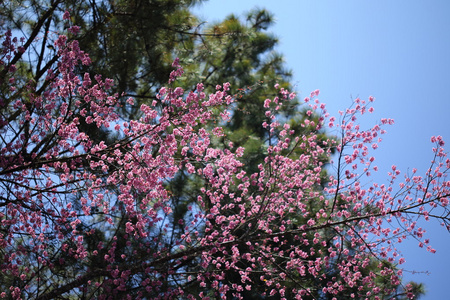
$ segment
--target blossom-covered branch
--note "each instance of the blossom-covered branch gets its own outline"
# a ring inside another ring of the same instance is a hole
[[[277,85],[278,95],[264,102],[265,120],[261,125],[269,137],[264,158],[253,173],[247,171],[243,157],[246,149],[227,141],[223,126],[230,118],[230,109],[235,102],[228,83],[216,86],[216,92],[207,95],[202,84],[198,84],[195,91],[186,92],[175,84],[184,71],[176,59],[169,77],[169,87],[160,89],[154,102],[140,105],[140,118],[125,121],[117,116],[118,96],[109,94],[113,80],[87,74],[80,76],[74,71],[90,63],[89,56],[79,48],[76,40],[70,41],[62,34],[55,43],[58,55],[57,66],[47,71],[45,90],[37,92],[36,86],[17,73],[11,59],[19,51],[26,51],[29,45],[19,46],[8,33],[2,46],[0,187],[0,236],[2,287],[7,288],[0,297],[43,299],[79,296],[104,299],[108,297],[142,299],[183,298],[242,298],[257,290],[261,297],[278,297],[282,299],[355,298],[380,298],[401,294],[413,298],[412,287],[407,285],[400,291],[403,259],[394,246],[411,235],[433,252],[423,228],[416,228],[418,218],[438,220],[449,226],[448,200],[450,183],[446,178],[450,166],[441,137],[432,137],[434,156],[430,169],[424,176],[406,174],[400,181],[401,172],[394,165],[389,175],[390,183],[366,185],[365,178],[377,170],[372,153],[378,146],[380,135],[385,133],[383,126],[393,124],[391,119],[383,119],[370,130],[362,130],[356,122],[359,115],[372,112],[371,103],[356,98],[354,106],[342,114],[339,122],[329,116],[316,91],[305,99],[306,115],[298,131],[279,118],[278,112],[296,96]],[[187,204],[183,214],[176,212],[172,186],[178,176],[184,176],[200,187],[191,191],[195,200]],[[320,135],[326,126],[340,131],[340,139],[323,139]],[[337,150],[335,174],[324,177],[326,164]],[[116,138],[109,142],[93,138],[98,129],[107,131]],[[179,226],[168,226],[172,220]]]

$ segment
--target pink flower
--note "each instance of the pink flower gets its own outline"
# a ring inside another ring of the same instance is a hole
[[[65,11],[63,15],[63,20],[69,20],[70,18],[70,13],[67,11]]]
[[[78,26],[74,26],[76,25],[72,26],[67,30],[74,35],[77,35],[79,33],[80,29],[80,27]]]

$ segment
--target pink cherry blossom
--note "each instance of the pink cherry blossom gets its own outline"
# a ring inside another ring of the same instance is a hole
[[[379,285],[379,278],[395,285],[400,284],[404,259],[394,247],[408,237],[418,240],[419,246],[432,253],[436,252],[427,236],[427,229],[418,226],[417,219],[437,219],[449,230],[448,203],[450,183],[447,178],[450,166],[441,135],[430,138],[434,148],[429,170],[421,176],[415,168],[410,175],[393,165],[382,185],[366,178],[379,168],[372,166],[384,127],[395,124],[392,119],[383,119],[371,128],[362,129],[357,119],[374,110],[368,106],[375,98],[358,99],[337,118],[328,115],[325,104],[318,101],[319,90],[313,92],[303,103],[307,116],[298,127],[287,124],[279,114],[279,108],[290,103],[295,94],[276,85],[277,95],[264,101],[265,119],[261,125],[270,137],[265,145],[262,162],[251,172],[245,168],[247,149],[226,139],[226,129],[219,125],[231,118],[234,101],[229,83],[218,83],[214,92],[207,95],[201,83],[195,91],[186,92],[175,84],[183,72],[178,59],[173,62],[174,69],[168,78],[169,86],[160,89],[156,100],[151,104],[140,104],[141,118],[123,122],[117,112],[120,101],[110,91],[114,82],[101,76],[77,75],[76,69],[91,62],[89,56],[79,48],[78,42],[60,34],[56,42],[58,62],[47,74],[48,86],[41,92],[32,86],[22,87],[19,80],[13,80],[16,69],[11,61],[22,54],[13,43],[10,32],[3,37],[2,74],[3,92],[11,101],[2,101],[0,180],[3,188],[0,193],[0,246],[3,262],[0,268],[12,284],[0,296],[18,299],[53,299],[96,290],[109,294],[133,290],[143,299],[147,295],[169,299],[208,297],[240,298],[255,286],[265,296],[298,299],[310,298],[317,292],[329,298],[388,298],[396,292],[385,285]],[[183,215],[176,203],[182,198],[173,186],[180,175],[201,183],[201,188],[193,192]],[[92,124],[103,130],[112,130],[119,137],[115,142],[97,141],[79,124]],[[336,138],[322,137],[324,124],[339,134]],[[196,285],[195,294],[183,288],[185,284]],[[411,286],[404,286],[405,293],[412,298]],[[136,100],[129,98],[126,103],[133,106]],[[62,18],[69,20],[67,11]],[[324,161],[332,161],[329,168]]]

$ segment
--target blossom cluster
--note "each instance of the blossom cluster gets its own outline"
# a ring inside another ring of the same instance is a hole
[[[390,184],[362,185],[362,179],[377,170],[372,153],[378,146],[385,125],[394,124],[391,119],[383,119],[371,129],[363,130],[356,122],[359,116],[373,111],[371,98],[367,101],[356,99],[353,107],[342,113],[339,119],[329,116],[316,91],[304,100],[307,113],[299,131],[278,119],[277,112],[296,95],[277,86],[278,95],[263,102],[266,120],[260,125],[268,131],[270,141],[257,172],[249,173],[245,169],[244,148],[227,143],[222,125],[229,119],[235,99],[227,82],[217,86],[215,92],[206,94],[201,83],[190,93],[172,85],[184,73],[176,60],[169,81],[171,87],[160,89],[156,101],[140,105],[141,115],[139,119],[123,121],[117,113],[118,96],[110,93],[114,81],[85,73],[81,77],[76,71],[90,63],[89,56],[79,48],[77,41],[61,35],[55,43],[59,58],[56,67],[48,71],[45,82],[17,85],[14,57],[26,51],[8,33],[2,45],[1,67],[0,172],[0,247],[2,258],[0,270],[10,284],[0,297],[50,299],[65,295],[92,294],[101,299],[124,292],[135,298],[242,298],[247,293],[256,290],[266,297],[278,295],[281,299],[309,299],[319,295],[335,297],[380,299],[384,296],[395,295],[401,282],[403,259],[394,246],[411,235],[433,252],[423,228],[417,228],[417,218],[440,220],[448,228],[448,201],[450,182],[446,178],[450,165],[441,136],[432,138],[434,157],[429,170],[424,176],[404,174],[394,166],[389,174]],[[184,215],[177,215],[170,183],[181,175],[201,184]],[[117,138],[111,143],[95,138],[95,131],[111,131]],[[339,130],[340,137],[321,139],[319,134],[327,127]],[[335,172],[329,177],[325,162],[332,159]],[[169,220],[174,218],[178,227],[169,227]],[[391,284],[380,284],[380,276]],[[414,297],[406,287],[408,297]]]

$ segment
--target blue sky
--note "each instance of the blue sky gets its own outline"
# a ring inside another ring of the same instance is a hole
[[[319,99],[327,104],[328,111],[333,115],[349,106],[352,98],[366,99],[371,95],[375,97],[375,115],[360,121],[367,127],[374,125],[377,119],[386,117],[395,119],[395,125],[387,128],[388,132],[375,153],[380,170],[375,180],[383,183],[385,172],[395,163],[403,172],[414,167],[425,173],[432,158],[430,136],[442,135],[450,148],[450,1],[443,0],[417,1],[361,0],[357,1],[249,0],[211,0],[194,9],[196,13],[210,23],[217,21],[232,13],[239,15],[255,7],[266,8],[275,15],[276,24],[270,31],[281,40],[277,51],[284,54],[287,66],[294,71],[295,91],[303,98],[316,88],[321,91]],[[427,294],[421,299],[448,299],[450,256],[446,254],[450,246],[450,234],[435,222],[424,224],[428,230],[428,236],[437,253],[432,254],[418,247],[416,241],[407,242],[400,247],[407,261],[403,266],[410,271],[405,273],[405,279],[426,283]]]

